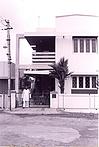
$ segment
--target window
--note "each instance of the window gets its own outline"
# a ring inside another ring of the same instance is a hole
[[[92,37],[94,36],[74,36],[73,38],[74,52],[75,53],[95,53],[97,50],[97,36]]]
[[[92,52],[96,52],[96,39],[92,39]]]
[[[87,88],[92,88],[90,89],[95,88],[96,88],[96,82],[97,76],[73,76],[72,79],[72,88],[79,88],[77,89],[81,88],[85,89],[84,88],[86,89]],[[77,81],[78,81],[78,82],[77,83]]]
[[[72,86],[73,88],[77,88],[77,77],[73,77],[72,80]]]
[[[80,52],[84,52],[84,40],[82,39],[80,39]]]
[[[11,79],[11,90],[15,90],[15,79]]]
[[[90,88],[90,77],[85,77],[85,88]]]
[[[90,39],[86,39],[86,52],[90,52]]]
[[[96,88],[96,77],[92,77],[92,88]]]
[[[74,39],[74,52],[78,52],[78,39]]]
[[[96,82],[97,76],[95,75],[91,76],[93,75],[89,75],[83,76],[82,75],[76,76],[76,75],[72,77],[72,86],[71,93],[74,94],[98,94],[98,89],[96,87]]]
[[[79,77],[79,88],[83,88],[83,77]]]

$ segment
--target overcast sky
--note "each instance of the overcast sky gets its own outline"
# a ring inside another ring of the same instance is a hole
[[[12,61],[15,61],[15,37],[17,33],[31,32],[32,31],[37,27],[39,26],[42,27],[54,27],[55,25],[54,20],[54,16],[60,15],[73,14],[86,14],[99,15],[99,0],[0,0],[0,17],[2,17],[4,19],[9,19],[13,28],[13,30],[11,30],[11,45]],[[0,29],[0,61],[3,60],[7,60],[7,55],[6,57],[7,50],[5,49],[3,49],[3,45],[6,45],[6,31],[1,31]],[[4,28],[5,27],[0,24],[0,28]]]

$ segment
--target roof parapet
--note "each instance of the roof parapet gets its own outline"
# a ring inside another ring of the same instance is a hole
[[[56,18],[65,17],[77,16],[81,16],[92,17],[99,17],[99,16],[95,15],[91,15],[83,14],[69,14],[71,15],[66,15],[56,16]]]

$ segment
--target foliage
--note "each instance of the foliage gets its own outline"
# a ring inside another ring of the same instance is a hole
[[[20,89],[22,89],[22,90],[26,88],[26,87],[29,88],[31,87],[31,81],[28,75],[24,75],[20,80]]]
[[[70,76],[72,72],[69,72],[68,67],[68,59],[66,60],[63,58],[65,57],[61,58],[59,62],[57,63],[52,64],[54,65],[49,65],[53,68],[52,69],[50,72],[50,76],[52,76],[54,78],[58,79],[59,85],[61,92],[62,93],[64,93],[64,89],[65,79],[66,79]]]

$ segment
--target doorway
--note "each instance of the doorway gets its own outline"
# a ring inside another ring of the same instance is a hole
[[[55,89],[55,80],[50,77],[48,76],[50,75],[35,75],[35,85],[33,90],[32,91],[30,102],[30,107],[34,107],[35,106],[42,107],[40,106],[45,107],[49,107],[50,105],[50,91],[54,91]]]

